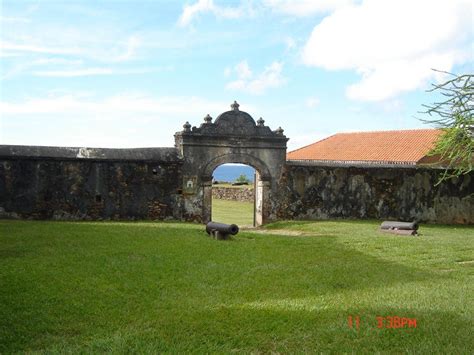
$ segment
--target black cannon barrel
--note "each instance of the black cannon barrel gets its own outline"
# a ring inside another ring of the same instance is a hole
[[[233,224],[227,224],[215,222],[210,221],[212,222],[207,223],[206,227],[206,231],[209,235],[210,234],[214,231],[216,231],[227,234],[235,235],[239,232],[239,228],[237,225]]]
[[[406,230],[415,230],[415,232],[418,228],[418,223],[416,222],[408,222],[388,221],[384,221],[381,225],[380,229],[385,230],[389,229]]]

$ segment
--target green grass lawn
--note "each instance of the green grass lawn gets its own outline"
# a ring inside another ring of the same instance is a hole
[[[253,226],[253,221],[254,205],[252,202],[234,201],[218,199],[213,198],[212,203],[212,220],[214,221],[231,224],[236,224],[240,227],[245,226]]]
[[[473,301],[474,231],[473,227],[421,226],[421,237],[385,235],[377,232],[378,222],[282,222],[271,225],[262,232],[242,231],[231,241],[218,241],[208,237],[202,225],[174,223],[149,223],[0,221],[0,353],[25,352],[54,353],[141,352],[245,352],[267,353],[274,352],[363,352],[468,354],[473,350]],[[416,318],[417,328],[378,329],[376,316],[394,316]],[[360,329],[349,328],[347,319],[350,315],[360,317]]]

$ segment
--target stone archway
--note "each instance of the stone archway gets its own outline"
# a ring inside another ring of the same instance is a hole
[[[253,166],[258,171],[258,177],[256,189],[257,203],[257,226],[276,219],[274,209],[276,205],[278,182],[281,177],[286,161],[286,144],[288,140],[280,127],[274,131],[264,125],[264,121],[261,117],[257,122],[247,113],[239,110],[239,105],[235,102],[231,106],[232,110],[225,112],[218,116],[214,123],[208,114],[204,119],[204,123],[197,127],[192,127],[188,122],[183,126],[184,130],[175,134],[176,145],[183,160],[183,202],[184,214],[187,219],[195,220],[207,223],[211,217],[212,181],[212,173],[217,166],[226,163],[241,163]]]

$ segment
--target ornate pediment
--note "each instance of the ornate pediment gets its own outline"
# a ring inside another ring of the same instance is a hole
[[[239,104],[235,101],[231,106],[232,110],[223,113],[218,116],[213,123],[210,115],[204,116],[204,122],[198,127],[193,127],[187,122],[184,124],[182,132],[178,132],[179,135],[188,136],[188,135],[195,136],[203,135],[201,136],[238,137],[259,137],[286,138],[283,134],[283,130],[279,128],[273,132],[269,127],[264,125],[264,121],[261,117],[257,122],[248,113],[239,110]]]

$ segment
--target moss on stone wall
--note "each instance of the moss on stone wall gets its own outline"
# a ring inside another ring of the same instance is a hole
[[[279,218],[298,219],[359,218],[391,219],[412,221],[413,220],[428,222],[474,224],[474,179],[472,174],[453,179],[437,186],[439,170],[419,168],[345,167],[317,166],[290,164],[285,173],[285,183],[288,189],[279,213]]]
[[[7,214],[13,212],[21,218],[85,220],[90,219],[152,219],[181,218],[182,214],[179,191],[180,187],[181,165],[180,161],[151,162],[129,161],[60,160],[54,159],[3,159],[0,163],[0,205]]]

